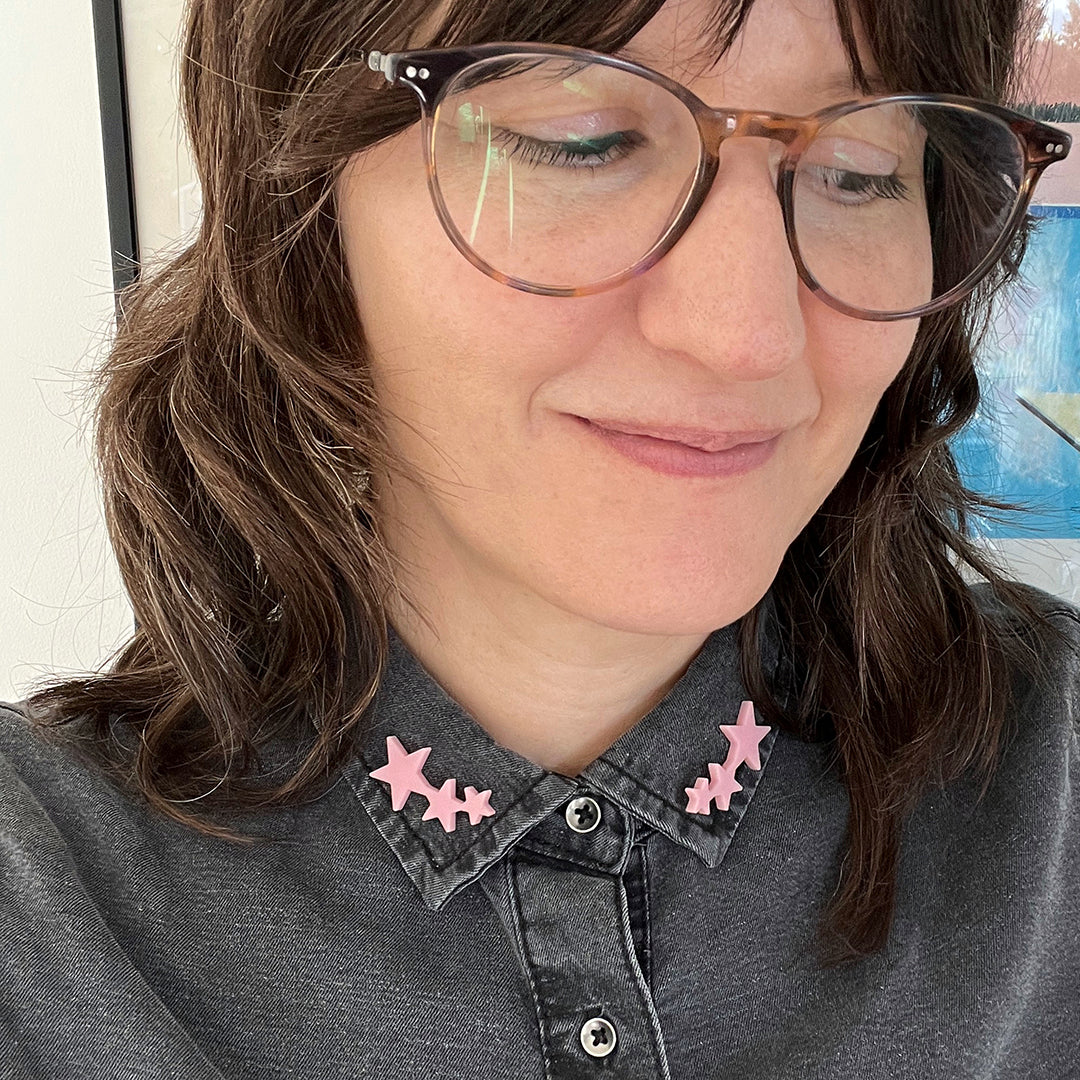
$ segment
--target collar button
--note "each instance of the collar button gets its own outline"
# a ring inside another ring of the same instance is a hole
[[[603,1017],[597,1016],[587,1021],[580,1030],[579,1036],[582,1047],[589,1056],[596,1058],[602,1058],[608,1056],[615,1048],[617,1040],[617,1031],[613,1024]]]
[[[596,800],[588,796],[580,796],[570,801],[567,805],[565,811],[565,816],[568,826],[577,833],[587,833],[596,829],[601,820],[601,809]]]

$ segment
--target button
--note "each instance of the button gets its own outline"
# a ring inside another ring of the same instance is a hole
[[[599,804],[593,798],[586,796],[574,798],[567,806],[565,812],[566,821],[572,830],[579,833],[587,833],[592,831],[599,825],[601,818],[601,812]]]
[[[617,1039],[616,1030],[610,1022],[602,1017],[594,1017],[586,1022],[582,1027],[580,1033],[580,1041],[586,1053],[593,1057],[599,1058],[606,1057],[614,1050]]]

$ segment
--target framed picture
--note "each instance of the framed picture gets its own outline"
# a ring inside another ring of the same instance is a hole
[[[1080,1],[1051,0],[1031,65],[1028,98],[1020,107],[1069,131],[1075,141],[1070,158],[1046,171],[1033,210],[1038,222],[1022,267],[1022,281],[999,311],[978,359],[983,401],[978,416],[954,443],[961,472],[969,486],[979,491],[1027,507],[1027,512],[980,525],[983,535],[1025,579],[1069,598],[1080,601]]]
[[[183,0],[92,0],[115,285],[121,288],[152,263],[179,249],[198,222],[201,202],[197,178],[179,116],[178,101],[179,48]]]

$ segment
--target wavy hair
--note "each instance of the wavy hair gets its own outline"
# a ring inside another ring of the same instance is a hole
[[[401,594],[395,558],[383,539],[371,476],[405,468],[391,458],[369,376],[366,347],[339,240],[333,185],[349,157],[417,120],[416,99],[366,68],[357,51],[503,40],[558,42],[611,52],[626,43],[662,6],[657,0],[370,0],[188,0],[180,76],[183,113],[203,191],[202,226],[188,247],[123,292],[116,343],[97,373],[96,451],[109,533],[138,624],[132,636],[100,673],[43,684],[26,702],[39,725],[76,734],[86,752],[165,815],[211,834],[239,838],[236,812],[306,801],[322,791],[353,751],[387,655],[386,597]],[[806,740],[829,740],[851,799],[846,850],[835,893],[821,920],[821,963],[833,966],[880,950],[893,917],[901,828],[920,792],[975,767],[989,780],[1006,730],[1013,665],[1035,668],[1046,627],[1021,586],[1009,582],[972,540],[971,515],[1012,508],[977,496],[962,484],[947,442],[974,414],[980,394],[973,356],[994,293],[1014,276],[1025,237],[969,301],[924,319],[905,367],[887,391],[846,474],[787,553],[767,599],[783,642],[785,685],[769,685],[759,657],[765,602],[739,622],[743,678],[766,720]],[[1022,0],[834,0],[837,20],[856,81],[865,83],[852,27],[857,19],[886,83],[898,91],[951,92],[1002,101],[1010,92],[1031,22]],[[708,30],[717,54],[732,46],[753,0],[718,0]],[[1009,623],[982,612],[959,571],[966,563],[1016,615]],[[288,740],[296,766],[284,776],[260,773],[260,755],[275,738]]]

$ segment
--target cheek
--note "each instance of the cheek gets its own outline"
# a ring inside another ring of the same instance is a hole
[[[808,328],[815,343],[815,377],[821,400],[821,408],[815,424],[818,468],[827,491],[840,479],[858,448],[883,394],[902,369],[910,352],[918,327],[918,320],[905,320],[889,323],[875,323],[850,319],[819,304],[808,318]]]
[[[828,358],[822,369],[822,381],[838,399],[848,401],[854,406],[869,404],[871,411],[887,388],[900,372],[910,352],[918,326],[918,320],[907,320],[891,323],[875,323],[848,319],[837,313],[837,317],[845,320],[845,325],[834,336]]]
[[[447,456],[466,462],[485,461],[500,437],[513,438],[529,420],[529,407],[546,382],[575,366],[611,324],[619,300],[615,293],[571,299],[538,296],[511,289],[479,272],[454,247],[438,222],[423,182],[423,163],[419,153],[404,143],[377,161],[348,169],[340,184],[338,206],[343,246],[370,361],[374,386],[396,449],[413,462],[440,475],[455,472]]]

